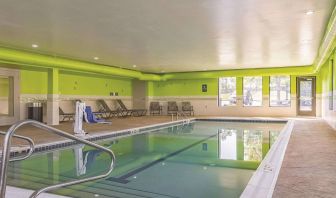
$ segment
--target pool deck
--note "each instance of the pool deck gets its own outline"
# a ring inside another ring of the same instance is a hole
[[[320,119],[296,119],[283,162],[274,192],[273,197],[335,197],[336,193],[336,131],[331,128],[326,122]],[[100,124],[84,124],[84,129],[92,135],[97,134],[102,131],[117,131],[125,129],[135,128],[155,124],[170,122],[171,116],[146,116],[144,117],[112,118],[112,125]],[[64,138],[51,134],[31,126],[27,126],[19,130],[17,134],[26,135],[32,138],[36,144],[46,143],[56,141],[63,140]],[[62,122],[57,128],[73,134],[73,122]],[[6,131],[10,126],[0,126],[0,131]]]
[[[287,197],[285,198],[308,197],[336,197],[336,131],[331,128],[324,120],[296,120],[286,152],[274,192],[273,197],[277,198]]]

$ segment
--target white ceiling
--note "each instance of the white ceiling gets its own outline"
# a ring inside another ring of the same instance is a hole
[[[328,20],[335,5],[335,0],[70,0],[0,0],[0,41],[1,45],[33,50],[93,62],[133,69],[133,64],[138,66],[134,69],[149,72],[174,72],[250,68],[309,65],[313,63]],[[32,49],[31,44],[39,44],[38,49]],[[306,15],[307,10],[313,10],[314,14]],[[100,60],[93,60],[96,55]]]

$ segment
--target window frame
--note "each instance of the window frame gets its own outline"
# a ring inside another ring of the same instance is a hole
[[[234,107],[238,106],[237,103],[238,102],[237,95],[237,77],[235,76],[225,76],[223,77],[219,77],[218,80],[218,87],[217,102],[218,107]],[[220,83],[221,85],[220,80],[222,78],[235,78],[235,85],[236,95],[235,104],[231,105],[223,105],[223,106],[220,104],[222,100],[221,101],[220,94],[221,94],[220,90],[221,86]]]
[[[292,106],[291,95],[291,88],[292,80],[291,75],[272,75],[274,76],[269,76],[269,95],[268,93],[269,97],[269,107],[290,107]],[[275,77],[276,76],[280,76],[285,77],[283,76],[289,77],[289,105],[287,106],[272,106],[271,103],[271,85],[270,87],[271,81],[271,77]]]
[[[242,106],[245,107],[263,107],[263,79],[264,81],[263,76],[243,76],[242,79]],[[252,106],[246,105],[244,103],[245,96],[244,91],[244,78],[246,78],[247,77],[260,77],[261,79],[261,93],[262,91],[261,98],[261,104],[256,106],[253,106],[251,105]]]

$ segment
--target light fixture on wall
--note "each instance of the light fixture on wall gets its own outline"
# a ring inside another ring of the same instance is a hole
[[[138,66],[134,65],[133,64],[133,68],[136,68]]]
[[[95,57],[92,59],[96,60],[99,60],[99,57]]]
[[[34,48],[38,48],[39,46],[36,44],[32,44],[33,49]]]

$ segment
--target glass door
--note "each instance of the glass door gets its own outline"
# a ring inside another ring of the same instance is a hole
[[[315,77],[298,77],[297,80],[297,99],[298,103],[297,108],[297,113],[298,115],[307,116],[315,116],[316,114],[316,81]]]

